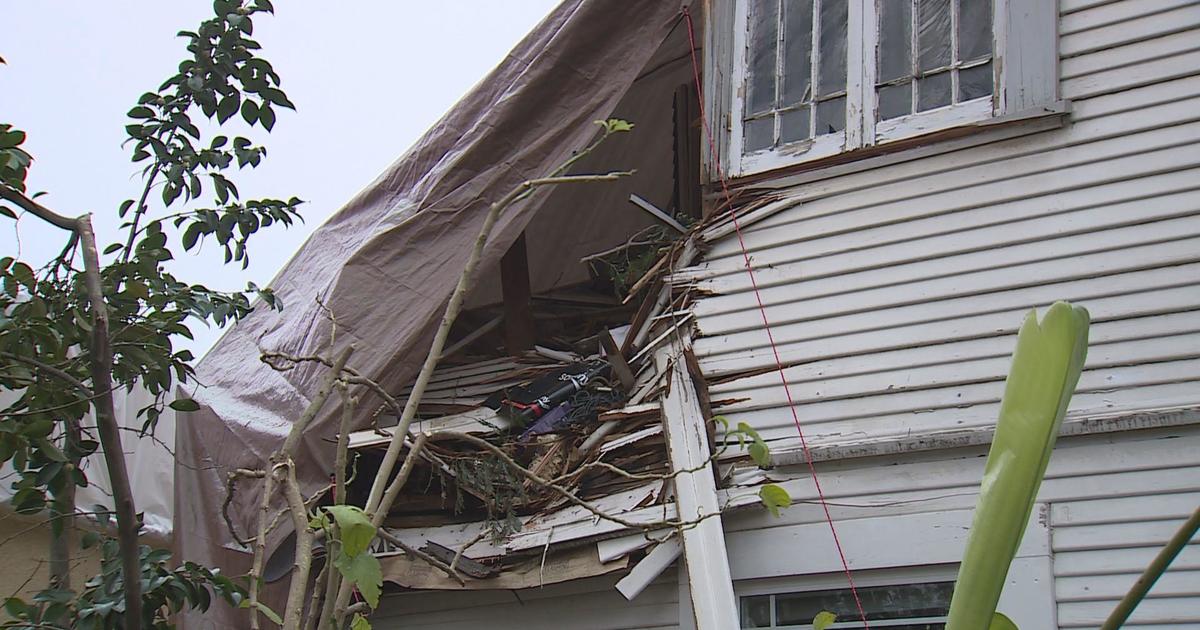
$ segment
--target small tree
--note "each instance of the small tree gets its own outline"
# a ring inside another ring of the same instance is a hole
[[[217,129],[239,115],[247,125],[272,130],[278,108],[293,109],[270,63],[256,54],[261,47],[252,37],[254,16],[274,11],[270,0],[215,0],[214,15],[193,31],[181,31],[189,55],[157,90],[143,94],[128,113],[127,142],[133,162],[142,166],[141,191],[118,206],[123,236],[100,252],[90,215],[72,216],[46,207],[25,185],[32,158],[22,147],[26,134],[9,124],[0,124],[0,214],[15,220],[24,212],[65,231],[63,251],[40,269],[12,257],[0,258],[0,386],[18,393],[18,399],[0,412],[0,463],[10,463],[17,474],[13,504],[19,512],[52,511],[51,586],[31,604],[10,600],[8,613],[42,627],[72,626],[137,628],[158,623],[165,612],[191,606],[207,607],[209,586],[222,595],[236,599],[239,589],[221,575],[194,565],[168,570],[168,553],[138,546],[139,524],[123,455],[121,430],[114,411],[113,391],[140,385],[154,395],[154,402],[138,411],[144,432],[152,432],[165,404],[183,411],[197,408],[192,400],[170,400],[173,387],[193,377],[192,353],[174,348],[175,336],[191,337],[190,326],[198,320],[221,325],[250,313],[256,295],[270,308],[282,307],[271,292],[249,284],[245,291],[221,292],[177,278],[163,267],[179,246],[190,251],[207,239],[215,242],[227,263],[249,264],[247,244],[260,227],[291,224],[297,217],[298,198],[244,200],[231,177],[234,170],[258,166],[267,151],[247,138],[203,133],[197,115],[216,121]],[[71,589],[66,561],[76,509],[73,490],[88,483],[80,462],[100,449],[113,486],[116,541],[104,544],[104,571],[77,593]],[[96,426],[84,424],[90,411]]]

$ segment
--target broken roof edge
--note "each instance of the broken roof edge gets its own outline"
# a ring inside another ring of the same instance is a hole
[[[320,375],[320,367],[305,365],[282,376],[258,362],[258,347],[304,354],[326,353],[332,326],[312,297],[318,297],[338,316],[338,345],[369,339],[355,356],[357,370],[372,375],[396,367],[393,380],[404,381],[416,370],[409,356],[432,336],[433,324],[461,266],[459,244],[475,235],[483,214],[473,201],[494,197],[531,174],[545,173],[593,135],[592,119],[607,117],[670,31],[681,5],[650,1],[625,3],[619,13],[599,0],[574,0],[560,6],[400,160],[317,231],[276,277],[275,288],[289,307],[280,314],[261,308],[224,335],[199,365],[196,373],[205,386],[195,396],[205,407],[183,419],[177,440],[176,529],[187,531],[175,541],[183,558],[222,566],[222,544],[230,538],[219,516],[224,494],[222,471],[256,463],[276,445]],[[328,472],[318,465],[328,448],[318,437],[330,429],[331,409],[314,423],[301,452],[300,468],[312,487]],[[537,208],[529,203],[505,216],[484,263],[496,261]],[[237,496],[234,513],[250,515],[255,492]],[[429,250],[443,252],[430,265]],[[456,212],[423,212],[436,206]]]

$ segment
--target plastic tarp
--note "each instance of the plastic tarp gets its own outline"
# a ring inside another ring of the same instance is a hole
[[[499,220],[483,255],[479,287],[469,302],[479,305],[497,297],[491,276],[509,245],[526,229],[534,291],[581,281],[587,276],[578,257],[621,243],[650,220],[626,202],[632,191],[665,208],[670,201],[672,181],[671,98],[674,88],[693,79],[685,29],[679,21],[679,0],[567,0],[555,10],[401,158],[315,232],[271,284],[286,305],[281,313],[261,308],[229,330],[198,366],[200,411],[180,415],[176,431],[175,547],[182,557],[240,573],[248,568],[250,556],[235,545],[221,515],[228,473],[238,467],[260,467],[281,442],[315,390],[325,369],[310,363],[282,373],[259,362],[260,348],[300,355],[335,355],[344,345],[357,344],[350,364],[394,392],[414,378],[489,205],[522,181],[546,174],[597,135],[594,121],[616,115],[635,122],[634,133],[617,136],[573,170],[580,173],[637,168],[637,174],[617,184],[583,184],[539,192],[510,208]],[[339,404],[326,404],[306,434],[297,463],[306,491],[328,483]],[[244,537],[253,526],[256,486],[247,482],[230,503],[234,523]],[[212,610],[204,619],[189,619],[189,627],[224,627],[233,621]],[[362,427],[379,402],[368,399],[360,405]],[[317,299],[336,316],[336,337],[331,323]],[[267,542],[274,547],[287,532],[280,531]],[[447,46],[470,46],[448,38]]]

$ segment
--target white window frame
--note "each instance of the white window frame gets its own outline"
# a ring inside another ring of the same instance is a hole
[[[875,69],[877,33],[875,0],[848,0],[846,130],[746,155],[742,154],[749,0],[726,2],[709,3],[711,11],[705,49],[706,71],[706,94],[715,95],[706,105],[713,119],[726,121],[721,127],[725,137],[719,140],[726,176],[739,177],[829,158],[886,144],[1003,117],[1018,118],[1036,115],[1058,100],[1057,3],[1040,0],[993,0],[993,96],[884,121],[876,121]],[[711,163],[708,170],[710,177],[718,174]]]

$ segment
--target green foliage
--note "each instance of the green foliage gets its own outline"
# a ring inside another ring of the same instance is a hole
[[[353,617],[350,626],[350,630],[371,630],[372,627],[367,618],[360,614],[356,613]]]
[[[1018,628],[1014,622],[1002,613],[996,612],[993,616],[989,629],[990,630],[1018,630]]]
[[[951,604],[947,626],[951,630],[971,630],[985,627],[991,623],[1009,568],[1027,524],[1062,421],[1086,359],[1089,319],[1086,309],[1059,302],[1052,305],[1040,323],[1034,310],[1027,315],[1021,327],[1002,401],[996,431],[985,468],[981,491]]]
[[[362,509],[356,506],[344,505],[325,506],[324,511],[333,516],[338,526],[343,553],[350,556],[356,556],[366,551],[375,534],[376,530],[370,519]]]
[[[324,530],[327,538],[334,541],[330,548],[337,550],[332,562],[346,581],[354,585],[372,608],[377,607],[382,588],[382,570],[379,560],[369,551],[370,543],[375,538],[376,528],[366,513],[360,507],[347,505],[335,505],[322,508],[322,513],[310,520],[310,527]]]
[[[48,589],[40,591],[27,601],[14,596],[5,601],[5,610],[10,618],[0,628],[26,629],[41,628],[69,628],[83,630],[113,630],[124,627],[124,593],[118,545],[115,540],[104,538],[100,544],[102,554],[101,573],[87,581],[82,590]],[[140,554],[143,588],[143,627],[171,628],[170,617],[183,610],[207,611],[216,597],[236,606],[244,601],[245,591],[231,579],[214,570],[189,562],[169,569],[170,551],[141,546]]]
[[[712,420],[721,425],[725,438],[724,442],[718,451],[718,455],[726,449],[733,439],[739,447],[746,450],[755,464],[764,469],[771,467],[771,458],[769,448],[765,441],[755,429],[745,422],[739,422],[736,428],[730,428],[728,419],[723,416],[715,416]],[[784,488],[774,484],[766,484],[760,488],[758,495],[763,506],[769,510],[774,516],[779,517],[781,508],[791,507],[792,501],[790,496]]]
[[[116,207],[124,236],[104,249],[99,288],[109,324],[108,338],[93,339],[95,315],[82,272],[79,235],[72,232],[61,254],[40,269],[8,256],[0,260],[0,388],[17,394],[0,412],[0,462],[13,468],[14,505],[21,512],[36,512],[69,487],[88,485],[81,462],[99,448],[91,429],[79,426],[98,393],[92,383],[98,341],[112,349],[111,379],[115,388],[145,387],[154,401],[138,411],[145,431],[152,431],[176,386],[194,377],[192,352],[175,348],[175,339],[192,337],[190,326],[198,322],[220,326],[250,314],[258,297],[269,308],[283,307],[272,291],[249,284],[244,291],[224,292],[180,280],[164,269],[177,250],[199,250],[206,240],[215,242],[225,261],[248,265],[247,243],[266,226],[291,224],[299,218],[300,199],[244,199],[232,178],[237,170],[259,166],[267,151],[243,136],[203,136],[196,115],[225,125],[240,110],[243,123],[270,131],[279,109],[294,109],[270,63],[257,55],[261,47],[252,37],[255,16],[274,11],[269,0],[215,0],[212,15],[194,31],[182,31],[188,55],[156,90],[142,95],[128,112],[126,134],[132,162],[142,167],[142,190]],[[34,615],[72,615],[70,624],[80,627],[118,627],[124,607],[106,596],[121,589],[120,563],[107,563],[105,572],[70,600],[35,602]],[[208,579],[202,568],[191,565],[168,571],[158,556],[142,566],[148,615],[184,607],[207,607],[208,595],[195,590],[194,581]],[[14,219],[40,195],[26,196],[26,178],[33,158],[22,148],[26,134],[9,124],[0,124],[0,192],[7,201],[0,203],[0,215]],[[168,402],[176,411],[194,411],[198,404],[187,398]]]
[[[836,620],[836,616],[834,613],[827,611],[821,611],[814,617],[812,625],[814,630],[825,630],[831,626]]]
[[[603,129],[605,135],[610,135],[614,133],[627,132],[633,130],[634,124],[621,119],[610,118],[606,120],[599,120],[593,121]]]
[[[780,509],[790,507],[792,503],[790,495],[780,486],[773,484],[764,484],[760,489],[758,494],[763,505],[776,517],[781,516]]]
[[[345,580],[353,584],[372,608],[377,608],[382,587],[382,572],[379,560],[369,552],[364,552],[354,556],[347,555],[343,552],[334,560],[334,565],[341,573]]]

